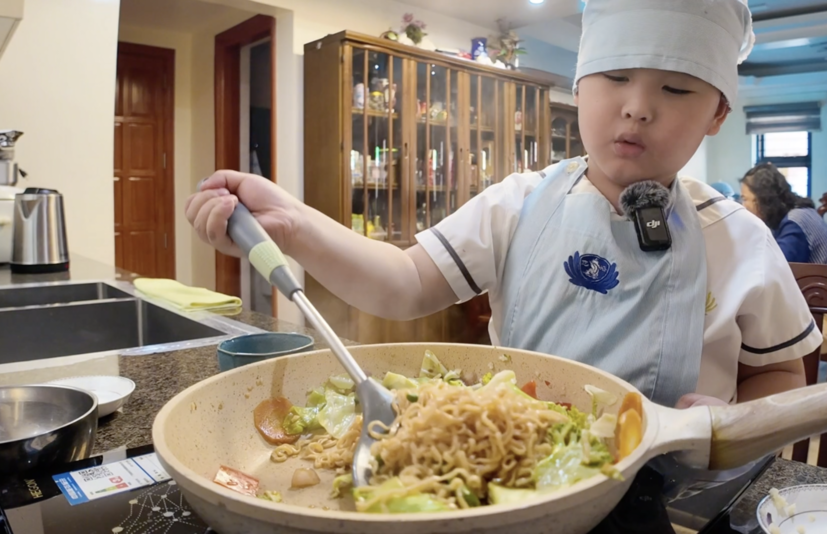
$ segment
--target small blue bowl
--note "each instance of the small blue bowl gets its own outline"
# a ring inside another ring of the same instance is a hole
[[[297,333],[288,333],[273,332],[244,335],[221,342],[217,349],[219,367],[222,372],[270,358],[311,351],[314,347],[314,340],[309,336]]]

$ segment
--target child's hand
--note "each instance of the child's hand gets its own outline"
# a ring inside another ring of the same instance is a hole
[[[239,199],[243,202],[267,232],[276,242],[286,254],[290,253],[291,245],[301,218],[302,203],[290,195],[274,183],[262,177],[233,171],[218,171],[201,184],[201,191],[191,196],[187,201],[185,209],[186,216],[200,238],[224,254],[240,256],[241,252],[227,234],[227,222]]]
[[[685,409],[697,406],[727,406],[727,403],[715,397],[707,396],[693,393],[691,394],[687,394],[680,398],[676,406],[677,409]]]

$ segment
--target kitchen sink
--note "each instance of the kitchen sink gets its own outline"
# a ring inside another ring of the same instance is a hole
[[[18,287],[0,288],[0,365],[11,363],[113,351],[123,354],[144,354],[217,343],[234,335],[262,331],[230,319],[202,312],[193,314],[178,313],[160,303],[154,303],[135,295],[131,285],[118,288],[104,282],[49,284]]]
[[[14,287],[6,289],[0,289],[0,308],[47,305],[118,298],[131,298],[129,294],[99,281],[94,283],[57,284],[21,287]]]

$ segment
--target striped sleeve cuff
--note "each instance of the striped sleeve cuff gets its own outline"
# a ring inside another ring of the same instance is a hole
[[[416,235],[416,239],[435,263],[461,302],[467,301],[483,292],[475,280],[462,259],[453,246],[437,227],[433,227]]]
[[[813,320],[800,334],[784,342],[769,347],[755,347],[742,342],[740,362],[746,365],[757,367],[797,359],[809,354],[822,345],[823,341],[822,333]]]

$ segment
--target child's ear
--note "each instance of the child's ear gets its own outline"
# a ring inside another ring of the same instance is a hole
[[[721,95],[715,115],[707,133],[708,136],[714,136],[719,132],[727,117],[731,110],[729,103],[725,97]]]

